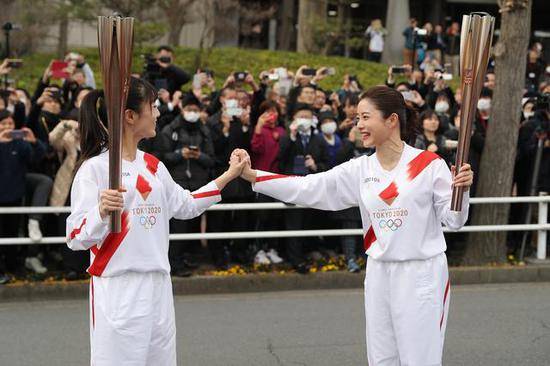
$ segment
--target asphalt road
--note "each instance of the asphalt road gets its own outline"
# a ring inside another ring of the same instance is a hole
[[[178,332],[178,349],[179,365],[206,366],[251,365],[255,366],[306,365],[326,366],[366,365],[362,290],[324,290],[253,294],[243,294],[177,297],[175,302]],[[447,332],[444,365],[469,365],[500,366],[513,365],[550,366],[550,283],[454,286]],[[87,301],[63,301],[0,303],[0,366],[40,366],[89,365],[89,347]]]

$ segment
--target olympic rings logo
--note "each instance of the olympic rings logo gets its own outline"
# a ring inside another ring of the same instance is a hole
[[[154,216],[141,216],[140,219],[140,224],[146,228],[147,229],[151,229],[156,223],[156,217]]]
[[[379,222],[379,226],[382,230],[387,231],[395,231],[401,227],[403,223],[401,219],[397,219],[393,220],[394,219],[389,219],[387,220],[380,220]]]

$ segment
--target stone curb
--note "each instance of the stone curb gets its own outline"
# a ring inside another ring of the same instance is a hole
[[[175,295],[196,295],[240,293],[304,290],[327,289],[347,289],[363,287],[364,273],[354,274],[341,271],[305,275],[293,274],[258,274],[222,277],[212,276],[198,276],[187,278],[173,278],[173,289]],[[451,281],[452,285],[509,283],[530,282],[550,282],[550,265],[530,265],[523,267],[454,267],[450,269]],[[0,302],[69,299],[80,299],[87,298],[89,286],[87,280],[77,282],[64,282],[48,283],[38,282],[29,284],[0,286]]]

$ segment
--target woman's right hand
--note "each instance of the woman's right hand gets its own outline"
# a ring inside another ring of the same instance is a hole
[[[107,189],[101,191],[100,196],[99,209],[101,218],[104,219],[109,216],[110,212],[122,211],[124,206],[124,201],[122,192],[126,191],[122,189],[118,190]]]

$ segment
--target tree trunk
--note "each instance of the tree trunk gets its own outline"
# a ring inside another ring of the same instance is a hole
[[[179,46],[180,36],[182,30],[185,22],[181,23],[173,24],[169,24],[169,28],[168,41],[169,44],[176,47]]]
[[[496,65],[495,70],[496,82],[492,102],[492,109],[479,170],[479,182],[476,195],[482,197],[493,196],[500,197],[509,196],[512,191],[514,165],[518,135],[518,113],[521,109],[521,100],[525,81],[526,57],[530,31],[530,19],[532,0],[528,0],[526,7],[518,7],[502,13],[500,38],[495,48]],[[506,232],[470,233],[464,260],[465,264],[481,264],[494,262],[501,263],[506,261]],[[509,204],[484,204],[476,207],[473,213],[472,224],[477,225],[483,225],[494,224],[501,225],[508,224]],[[515,1],[516,4],[524,1]]]
[[[404,45],[404,38],[402,34],[403,30],[409,23],[409,0],[388,0],[386,23],[386,28],[388,32],[387,36],[385,38],[385,43],[382,57],[382,61],[387,64],[400,64],[403,62],[403,58],[402,54]]]
[[[310,53],[319,51],[316,46],[314,40],[314,27],[317,22],[326,20],[327,0],[299,0],[298,25],[297,52],[308,52]]]
[[[280,10],[281,18],[281,25],[279,28],[279,49],[288,51],[292,51],[292,40],[296,37],[294,23],[294,16],[295,0],[283,0]]]
[[[64,59],[66,52],[67,54],[68,44],[68,17],[66,14],[60,19],[59,26],[59,33],[57,49],[57,54],[60,59]]]

